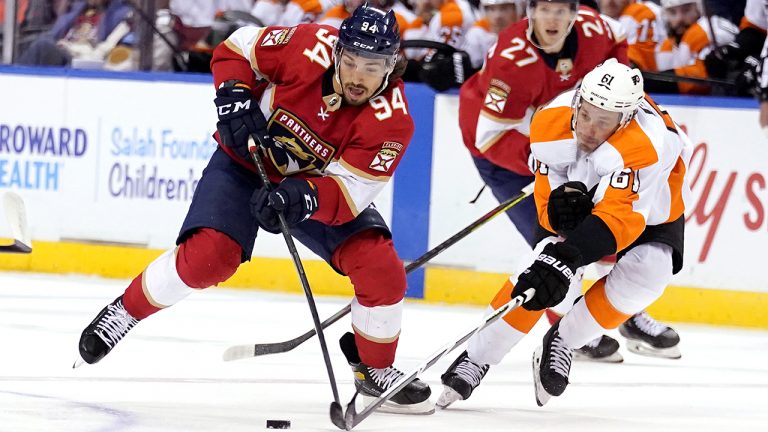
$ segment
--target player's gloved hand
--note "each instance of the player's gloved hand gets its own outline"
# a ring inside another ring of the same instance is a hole
[[[231,148],[239,155],[249,161],[248,138],[251,134],[262,136],[268,136],[266,120],[257,103],[253,98],[250,87],[244,83],[234,80],[229,80],[221,84],[217,90],[214,102],[216,106],[219,120],[217,123],[221,144]]]
[[[548,202],[547,211],[548,218],[551,226],[557,233],[567,237],[567,233],[576,228],[591,212],[594,205],[585,184],[577,181],[571,181],[561,185],[551,192]]]
[[[431,56],[428,60],[423,63],[419,72],[419,79],[437,91],[441,92],[453,88],[458,88],[475,72],[472,68],[470,59],[467,53],[463,51],[456,51],[452,54],[438,52]]]
[[[722,45],[715,48],[705,57],[704,62],[705,68],[709,77],[722,79],[726,77],[730,69],[742,61],[746,55],[745,51],[736,43],[729,43],[731,44]]]
[[[532,299],[522,305],[525,310],[540,310],[557,305],[564,299],[569,289],[571,279],[575,274],[576,270],[581,267],[582,259],[579,250],[563,242],[547,244],[531,266],[518,276],[518,281],[512,292],[513,298],[524,293],[528,288],[535,288],[535,293]]]
[[[258,188],[251,197],[251,212],[262,228],[271,233],[280,233],[280,227],[278,213],[283,213],[288,227],[293,226],[310,218],[318,209],[318,194],[315,185],[307,180],[291,177],[287,177],[275,188],[269,193],[266,188]]]
[[[759,75],[760,61],[756,58],[752,56],[747,56],[744,60],[740,69],[734,80],[737,96],[754,96],[759,92],[758,79]]]

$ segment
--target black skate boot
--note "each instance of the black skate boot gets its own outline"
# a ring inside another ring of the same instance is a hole
[[[76,361],[74,367],[81,365],[83,361],[89,364],[96,363],[109,353],[114,346],[139,322],[125,310],[122,300],[122,295],[100,311],[96,317],[82,332],[79,344],[79,351],[82,361]]]
[[[543,339],[543,345],[537,348],[533,356],[533,372],[537,405],[542,406],[553,396],[560,396],[564,391],[569,383],[568,378],[573,354],[573,350],[564,344],[559,333],[559,321],[548,330]]]
[[[574,361],[588,361],[614,363],[618,363],[623,362],[623,357],[618,351],[619,347],[619,343],[614,339],[606,335],[603,335],[589,342],[582,347],[574,350]]]
[[[631,317],[619,327],[619,333],[627,339],[627,348],[632,352],[646,356],[673,359],[678,359],[682,357],[678,345],[680,341],[680,337],[676,331],[668,326],[658,322],[649,316],[647,312],[643,311]]]
[[[340,346],[353,371],[355,386],[366,405],[370,403],[388,389],[394,383],[405,375],[400,371],[392,366],[385,368],[372,368],[361,362],[355,342],[354,335],[350,333],[345,333],[340,340]],[[435,410],[434,406],[429,400],[431,393],[429,386],[419,379],[415,379],[378,408],[378,412],[384,412],[406,414],[432,414]]]
[[[469,398],[474,389],[478,387],[482,379],[486,374],[490,367],[489,365],[476,363],[469,359],[467,351],[464,351],[449,367],[441,377],[441,380],[444,385],[444,389],[436,404],[440,408],[446,408],[454,402],[458,400],[465,400]]]

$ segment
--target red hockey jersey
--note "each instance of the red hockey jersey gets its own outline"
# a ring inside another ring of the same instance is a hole
[[[628,64],[626,39],[622,35],[617,37],[608,23],[590,9],[581,8],[562,52],[571,53],[570,57],[547,57],[526,38],[528,20],[524,19],[501,32],[496,46],[489,52],[484,68],[468,80],[460,89],[459,121],[464,143],[473,156],[486,158],[495,164],[519,174],[532,175],[528,165],[528,158],[530,153],[529,130],[531,119],[536,109],[553,99],[559,94],[574,87],[584,75],[606,59],[614,57],[624,64]]]
[[[333,89],[332,83],[334,66],[332,52],[338,29],[318,24],[302,24],[295,27],[246,27],[239,29],[215,49],[212,64],[215,86],[227,80],[235,79],[251,84],[268,121],[270,135],[284,148],[289,150],[290,162],[285,166],[277,167],[264,157],[270,177],[275,182],[285,176],[292,175],[311,179],[318,189],[319,209],[311,218],[334,226],[350,221],[369,205],[390,179],[413,135],[414,123],[409,113],[402,82],[399,78],[380,94],[361,106],[347,105]],[[251,165],[242,160],[228,148],[221,146],[228,154],[250,169]]]

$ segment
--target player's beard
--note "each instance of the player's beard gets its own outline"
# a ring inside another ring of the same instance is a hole
[[[352,105],[356,106],[361,105],[367,102],[372,92],[366,87],[362,85],[354,84],[346,84],[344,87],[344,98],[346,103]]]

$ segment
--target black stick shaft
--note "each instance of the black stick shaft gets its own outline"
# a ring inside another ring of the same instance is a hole
[[[497,216],[520,202],[533,192],[533,183],[531,183],[518,194],[503,202],[460,231],[405,266],[406,275],[419,268],[436,256]],[[225,360],[233,360],[291,351],[316,334],[316,329],[314,328],[295,338],[281,342],[258,344],[247,346],[242,345],[231,347],[225,354]],[[325,329],[351,312],[351,304],[347,304],[344,308],[338,311],[320,324],[320,328]]]
[[[340,405],[340,399],[327,345],[325,340],[315,302],[303,265],[283,214],[279,212],[278,217],[282,233],[294,263],[311,312],[314,326],[318,337],[332,390],[335,403]],[[252,136],[249,140],[249,149],[257,171],[263,183],[263,187],[271,190],[271,185],[256,145]],[[260,143],[265,137],[256,136]]]

